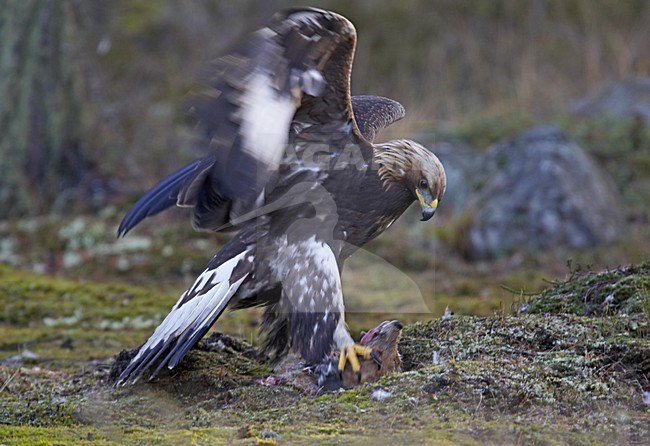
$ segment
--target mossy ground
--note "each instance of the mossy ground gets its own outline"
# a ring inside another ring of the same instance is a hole
[[[175,372],[154,382],[116,389],[109,384],[111,360],[122,350],[141,344],[226,238],[194,232],[173,213],[144,222],[134,233],[116,243],[114,236],[121,211],[107,207],[100,216],[33,219],[0,223],[0,359],[0,444],[212,444],[333,443],[366,444],[372,438],[382,443],[487,444],[605,444],[650,442],[650,407],[643,398],[650,389],[650,277],[645,175],[646,151],[633,147],[620,151],[607,151],[614,141],[592,151],[598,159],[611,166],[624,196],[629,231],[619,243],[582,252],[519,253],[491,263],[467,263],[454,251],[456,223],[443,215],[427,228],[408,224],[408,214],[346,264],[343,276],[349,325],[354,335],[386,318],[407,322],[400,346],[405,371],[349,391],[313,397],[288,384],[268,386],[257,381],[273,372],[253,356],[259,310],[225,313],[216,329],[241,338],[222,351],[193,350]],[[587,141],[599,141],[596,126],[583,129],[567,122],[568,131],[581,133]],[[371,396],[379,388],[391,394],[381,402]],[[573,258],[567,279],[565,259]],[[448,306],[455,315],[441,317]]]
[[[145,339],[153,326],[128,322],[123,305],[146,320],[159,320],[161,305],[154,301],[166,292],[151,286],[85,284],[39,276],[4,268],[0,271],[5,307],[1,326],[0,351],[5,365],[0,366],[0,444],[183,444],[364,443],[373,438],[381,441],[462,444],[540,443],[602,444],[644,442],[650,440],[650,406],[643,401],[643,392],[650,390],[649,269],[647,264],[595,274],[575,274],[569,280],[521,301],[519,312],[482,317],[448,316],[405,326],[401,343],[404,371],[352,390],[312,397],[289,384],[269,386],[258,381],[273,371],[256,358],[248,341],[227,339],[221,350],[194,349],[176,371],[153,382],[113,389],[108,378],[112,355]],[[11,361],[6,360],[26,349],[35,354]],[[384,400],[372,396],[378,388],[390,393]]]

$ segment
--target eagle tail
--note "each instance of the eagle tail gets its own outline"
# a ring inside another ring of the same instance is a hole
[[[118,237],[123,236],[145,218],[151,216],[155,215],[176,204],[178,195],[186,185],[188,180],[194,176],[197,168],[203,160],[197,160],[180,169],[164,179],[142,196],[128,212],[120,224],[118,231]]]
[[[156,367],[150,378],[154,378],[163,367],[174,368],[185,355],[206,333],[222,313],[232,297],[252,270],[252,253],[246,250],[215,267],[209,267],[197,278],[192,287],[183,293],[168,315],[145,343],[118,378],[116,385],[123,385],[128,382],[135,383],[149,368]]]

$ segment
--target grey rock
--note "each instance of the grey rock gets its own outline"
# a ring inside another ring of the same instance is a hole
[[[639,76],[623,80],[607,82],[595,91],[583,98],[573,101],[569,106],[572,113],[579,116],[590,117],[633,117],[642,119],[645,123],[650,123],[650,77]]]
[[[439,213],[449,215],[457,214],[466,208],[472,196],[481,185],[477,180],[483,154],[473,149],[468,146],[457,143],[445,142],[436,142],[427,146],[440,160],[444,166],[447,179],[447,188],[439,209]]]
[[[555,125],[542,125],[524,132],[516,138],[497,143],[490,148],[484,157],[478,181],[485,185],[474,195],[465,211],[469,219],[466,235],[466,256],[472,259],[487,259],[521,250],[543,250],[561,246],[571,248],[587,248],[614,241],[619,236],[623,223],[623,213],[619,206],[620,201],[613,184],[576,143],[571,141]]]
[[[281,439],[280,435],[275,432],[274,431],[269,429],[265,429],[261,434],[261,438],[262,440],[273,441],[278,441]]]

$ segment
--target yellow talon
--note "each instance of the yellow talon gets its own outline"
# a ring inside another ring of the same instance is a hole
[[[341,349],[338,366],[339,373],[342,373],[345,368],[346,363],[349,362],[352,368],[352,371],[357,374],[360,372],[361,366],[359,360],[359,356],[365,359],[371,359],[373,350],[372,348],[363,346],[358,344],[352,344]]]

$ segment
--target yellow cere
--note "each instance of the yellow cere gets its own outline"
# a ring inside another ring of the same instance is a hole
[[[436,209],[438,204],[438,200],[437,198],[433,200],[429,203],[425,203],[424,199],[419,190],[417,189],[416,188],[415,192],[421,206],[425,206],[425,205],[434,209]]]
[[[424,201],[424,200],[419,190],[420,189],[415,189],[415,192],[417,197],[419,201],[422,206],[425,204]]]

